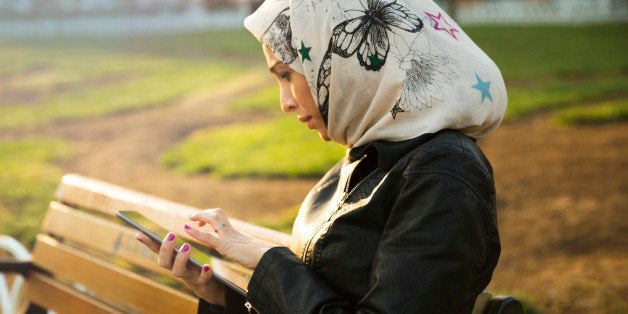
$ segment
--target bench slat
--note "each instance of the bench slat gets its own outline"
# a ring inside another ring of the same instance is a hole
[[[197,305],[197,298],[191,296],[160,284],[129,271],[107,263],[57,241],[49,236],[43,235],[38,235],[32,257],[35,264],[46,269],[54,269],[54,273],[58,280],[68,280],[79,283],[101,299],[107,301],[126,312],[162,313],[195,313]]]
[[[28,300],[44,308],[60,313],[124,313],[114,308],[62,284],[43,274],[38,272],[32,272],[29,276],[25,284],[24,296],[25,294]]]
[[[66,174],[62,179],[56,194],[57,198],[60,202],[91,210],[95,210],[113,216],[117,210],[133,210],[138,211],[166,229],[183,234],[183,225],[190,214],[198,211],[199,209],[128,189],[116,185],[74,174]],[[290,246],[290,236],[284,233],[258,226],[236,219],[230,219],[231,223],[240,230],[252,236],[284,246]]]
[[[165,270],[157,264],[157,260],[156,255],[134,238],[137,231],[97,217],[76,210],[62,204],[56,202],[52,202],[42,224],[42,230],[64,240],[73,242],[109,255],[113,255],[131,263],[161,274],[168,274]]]

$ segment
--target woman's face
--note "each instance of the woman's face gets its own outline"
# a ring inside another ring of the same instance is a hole
[[[321,139],[328,141],[330,140],[326,126],[318,108],[312,96],[305,77],[277,59],[274,54],[265,47],[262,47],[271,73],[274,74],[278,81],[280,89],[280,105],[283,112],[288,113],[295,113],[300,121],[307,124],[309,129],[316,129]]]

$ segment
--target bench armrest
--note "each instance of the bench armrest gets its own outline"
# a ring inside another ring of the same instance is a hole
[[[18,260],[13,258],[0,258],[0,273],[19,273],[25,276],[29,272],[36,267],[29,261]]]

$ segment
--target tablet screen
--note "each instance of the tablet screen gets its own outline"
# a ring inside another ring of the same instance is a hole
[[[155,242],[161,245],[163,239],[168,233],[168,231],[146,217],[135,211],[117,211],[116,216],[124,221],[124,222],[145,234]],[[210,260],[211,260],[210,255],[216,255],[215,250],[188,242],[187,242],[191,247],[191,251],[189,264],[199,269],[200,270],[204,264],[209,264]],[[245,291],[222,276],[214,272],[213,274],[214,278],[244,296],[247,296]],[[184,242],[177,237],[177,244],[175,250],[175,254]]]

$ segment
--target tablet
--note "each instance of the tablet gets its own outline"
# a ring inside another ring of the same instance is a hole
[[[168,233],[168,231],[139,213],[135,211],[117,211],[116,216],[132,227],[140,231],[149,237],[153,241],[161,246],[163,239]],[[212,249],[200,247],[188,242],[188,243],[192,248],[192,253],[188,262],[188,267],[192,267],[196,268],[200,271],[202,269],[203,265],[209,263]],[[229,288],[246,297],[246,291],[233,283],[221,275],[213,271],[213,278],[222,283]],[[178,252],[178,248],[181,245],[176,245],[174,250],[175,256]]]

